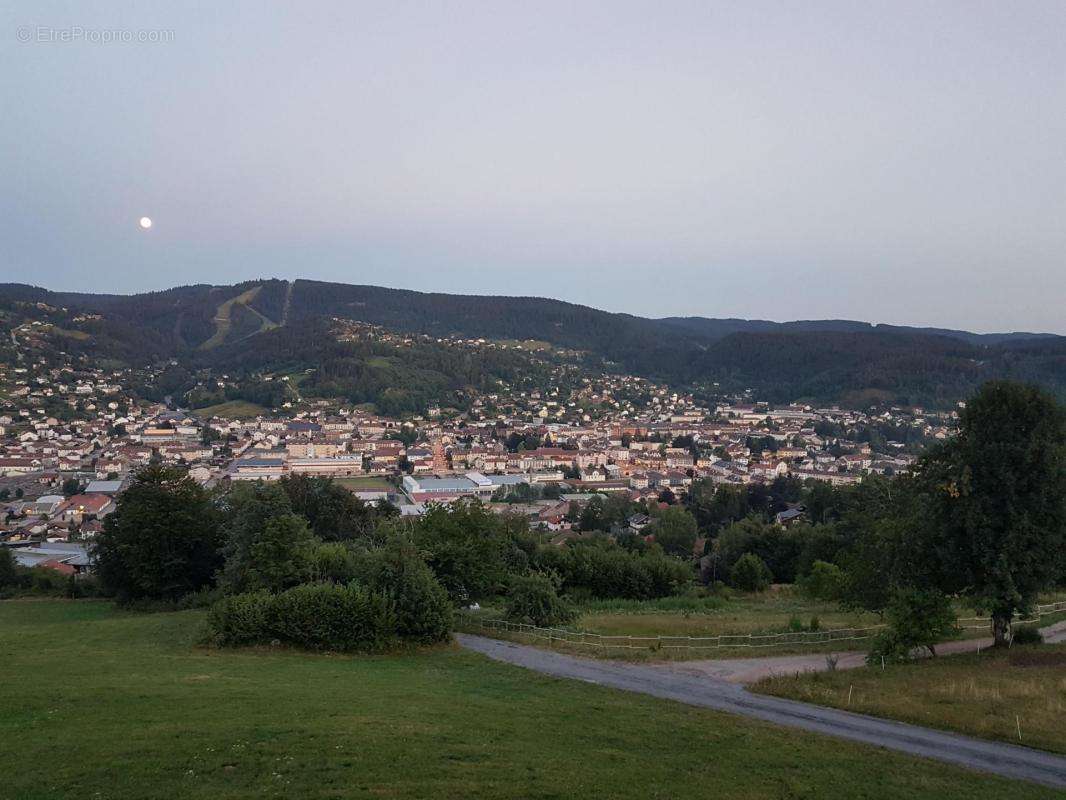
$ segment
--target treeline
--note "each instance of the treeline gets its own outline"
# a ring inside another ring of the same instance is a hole
[[[246,353],[264,368],[301,370],[313,366],[322,349],[305,347],[333,316],[378,324],[395,331],[505,339],[536,339],[590,354],[590,364],[675,383],[733,393],[751,389],[762,399],[780,403],[801,399],[860,407],[893,404],[950,407],[992,378],[1037,382],[1061,397],[1066,396],[1066,337],[1007,339],[968,336],[955,332],[819,321],[785,327],[733,321],[652,320],[546,299],[449,295],[299,280],[293,284],[289,322],[284,331],[253,335],[262,320],[239,303],[232,306],[230,344],[208,358],[227,370],[240,369]],[[42,301],[105,314],[105,320],[83,324],[93,339],[71,344],[73,349],[138,365],[172,357],[199,358],[197,347],[215,333],[214,316],[222,302],[258,286],[250,307],[279,323],[288,287],[286,281],[267,280],[222,287],[192,286],[128,297],[53,292],[17,285],[9,287],[11,298]],[[332,390],[344,395],[365,378],[378,387],[386,380],[429,380],[433,395],[473,382],[461,360],[441,359],[435,367],[420,363],[390,373],[359,362],[337,361]],[[423,399],[402,394],[387,401],[401,408],[419,406]],[[384,396],[386,389],[373,389],[367,394]],[[474,364],[474,379],[482,371]]]
[[[883,642],[883,652],[903,656],[917,645],[931,647],[954,623],[950,599],[960,598],[991,615],[996,643],[1007,641],[1013,616],[1031,611],[1040,592],[1066,583],[1066,412],[1054,397],[1030,385],[994,381],[969,400],[961,414],[958,436],[927,448],[911,472],[891,478],[870,476],[857,486],[837,489],[821,484],[803,486],[783,478],[764,488],[713,487],[697,482],[686,497],[686,507],[708,538],[704,563],[714,578],[727,578],[742,588],[759,588],[772,580],[797,583],[815,597],[889,615],[894,622],[891,641]],[[786,529],[773,523],[773,514],[788,503],[804,503],[806,520]],[[899,629],[924,632],[917,638],[902,636]]]
[[[419,519],[403,519],[390,507],[370,508],[329,479],[294,476],[269,484],[239,484],[226,491],[206,491],[176,469],[156,465],[142,469],[106,520],[94,552],[102,591],[133,607],[210,605],[209,623],[219,645],[282,644],[316,649],[373,651],[404,643],[431,643],[449,637],[455,609],[502,597],[511,617],[538,624],[558,624],[573,618],[572,600],[580,597],[648,599],[683,592],[694,582],[692,563],[674,558],[654,547],[635,553],[605,538],[562,549],[551,545],[521,517],[495,515],[476,501],[435,507]]]

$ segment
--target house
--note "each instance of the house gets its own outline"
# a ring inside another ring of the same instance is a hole
[[[788,528],[806,518],[806,508],[801,504],[785,509],[775,515],[775,523],[783,527]]]
[[[71,522],[80,522],[87,517],[101,518],[112,512],[116,507],[114,499],[110,496],[105,494],[78,494],[69,498],[58,508],[56,513],[61,519]]]

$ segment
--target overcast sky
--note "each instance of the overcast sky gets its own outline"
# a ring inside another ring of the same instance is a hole
[[[1066,331],[1066,2],[669,2],[301,3],[6,2],[0,11],[0,278],[60,289],[131,292],[189,283],[227,283],[258,277],[301,277],[449,292],[543,295],[647,316],[692,315],[794,319],[836,317],[970,329]],[[151,231],[138,229],[142,214],[155,220]],[[164,41],[101,41],[143,36]]]

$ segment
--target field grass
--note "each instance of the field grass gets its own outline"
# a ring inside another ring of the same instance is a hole
[[[347,477],[334,479],[334,482],[352,491],[396,491],[397,487],[386,479],[380,476],[359,476],[357,477]]]
[[[197,414],[205,418],[215,416],[231,419],[248,419],[270,413],[267,408],[247,401],[239,400],[234,400],[194,410]]]
[[[0,602],[0,737],[7,747],[0,796],[30,800],[58,798],[330,798],[363,797],[418,798],[786,798],[806,797],[883,798],[1051,798],[1060,793],[900,755],[587,684],[544,677],[449,647],[379,657],[318,656],[286,651],[221,651],[196,645],[203,616],[196,611],[142,615],[116,611],[104,602]]]
[[[1006,650],[986,650],[979,654],[950,656],[902,665],[827,673],[768,678],[750,688],[756,691],[961,732],[982,738],[1002,740],[1066,754],[1066,645],[1050,645],[1019,646]]]
[[[872,639],[839,637],[827,643],[803,632],[877,627],[883,621],[874,613],[843,611],[837,604],[810,600],[792,586],[782,585],[760,594],[735,593],[705,596],[682,595],[644,601],[619,599],[582,601],[578,604],[579,618],[564,627],[568,630],[615,637],[635,637],[636,641],[603,642],[590,637],[582,643],[573,643],[479,626],[478,619],[497,619],[503,616],[502,603],[489,604],[471,617],[474,624],[465,626],[468,630],[507,639],[600,658],[617,658],[638,661],[719,659],[868,650]],[[677,646],[683,642],[664,642],[674,647],[658,647],[658,642],[638,640],[656,637],[700,637],[760,635],[802,633],[802,643],[759,638],[735,646],[711,647],[709,641],[692,648]],[[988,629],[961,630],[957,638],[980,638],[990,636]],[[1046,615],[1039,624],[1046,625],[1066,617],[1066,613]],[[974,616],[973,610],[960,605],[956,611],[962,617]],[[1062,600],[1060,596],[1051,594],[1041,598],[1041,603]]]

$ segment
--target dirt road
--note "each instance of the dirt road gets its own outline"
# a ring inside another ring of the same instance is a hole
[[[651,665],[589,659],[566,655],[530,646],[460,633],[456,638],[463,647],[494,659],[558,677],[574,679],[754,718],[786,726],[870,744],[1012,778],[1027,780],[1058,788],[1066,788],[1066,758],[1043,752],[1006,744],[978,740],[963,736],[774,697],[751,694],[739,684],[705,674],[696,674],[677,669],[672,665]]]

